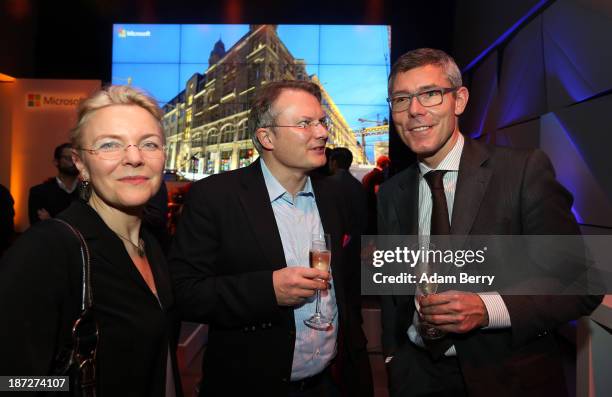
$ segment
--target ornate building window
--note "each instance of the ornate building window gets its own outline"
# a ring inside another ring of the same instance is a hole
[[[194,102],[194,112],[196,113],[201,112],[204,108],[204,97],[205,96],[201,95],[197,97]]]
[[[203,125],[204,123],[204,114],[202,113],[200,113],[193,118],[192,127],[195,128]]]
[[[244,140],[249,139],[247,128],[247,119],[244,119],[239,123],[238,128],[238,134],[237,141],[241,141]]]
[[[221,132],[221,143],[225,143],[232,142],[234,141],[235,129],[233,124],[229,124],[224,126],[223,125]]]
[[[218,144],[219,138],[219,131],[216,129],[214,128],[208,131],[207,145],[214,145]]]
[[[194,134],[192,138],[192,147],[201,147],[203,144],[202,134],[198,132],[199,133],[194,133]]]

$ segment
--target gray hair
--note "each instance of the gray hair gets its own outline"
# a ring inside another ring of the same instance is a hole
[[[408,52],[399,57],[397,61],[393,64],[388,81],[388,87],[389,95],[391,95],[391,90],[396,76],[400,73],[406,72],[412,69],[428,65],[433,65],[441,67],[444,71],[452,87],[455,88],[462,86],[462,80],[461,73],[456,63],[453,58],[442,50],[427,48],[420,48]]]

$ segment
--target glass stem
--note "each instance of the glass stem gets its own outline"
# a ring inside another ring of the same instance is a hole
[[[321,301],[320,290],[317,289],[316,292],[316,312],[315,310],[316,315],[320,315],[320,303]]]

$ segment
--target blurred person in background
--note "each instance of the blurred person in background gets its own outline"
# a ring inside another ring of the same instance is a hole
[[[30,226],[40,221],[54,217],[69,206],[71,202],[78,198],[78,176],[79,172],[75,166],[72,158],[71,143],[63,143],[55,148],[54,153],[54,163],[59,173],[54,177],[50,178],[41,184],[33,186],[29,191],[28,206],[28,211]]]
[[[10,245],[12,241],[14,233],[14,201],[8,189],[0,184],[0,258],[3,253]]]
[[[385,155],[382,155],[377,158],[375,168],[364,176],[362,180],[363,187],[366,193],[367,209],[368,213],[367,230],[366,234],[371,235],[377,234],[377,195],[380,185],[388,178],[388,170],[390,163],[389,157]]]

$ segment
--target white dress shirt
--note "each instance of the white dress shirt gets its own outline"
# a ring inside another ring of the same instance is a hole
[[[431,191],[424,176],[427,172],[435,170],[442,170],[446,171],[443,177],[443,182],[449,215],[449,222],[451,222],[455,194],[460,162],[465,140],[461,133],[455,145],[434,170],[420,161],[418,165],[420,170],[419,183],[418,226],[419,236],[430,236],[430,230],[431,214],[433,205]],[[485,304],[489,318],[489,324],[485,329],[507,328],[511,326],[510,317],[506,306],[499,293],[495,292],[478,293]],[[413,321],[408,330],[408,337],[412,342],[421,347],[426,347],[418,331],[419,315],[415,309]],[[445,356],[456,356],[455,346],[453,345],[445,352]],[[415,297],[415,304],[418,309],[418,303]]]

